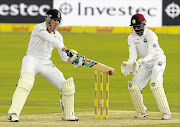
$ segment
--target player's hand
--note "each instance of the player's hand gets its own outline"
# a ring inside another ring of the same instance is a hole
[[[141,66],[143,63],[144,65],[144,59],[143,58],[139,58],[136,62],[135,60],[135,65],[133,75],[136,75],[137,73],[137,72]]]
[[[77,59],[79,60],[75,60],[74,65],[74,67],[79,67],[83,66],[83,65],[85,61],[85,56],[81,56]]]
[[[72,64],[73,64],[77,61],[79,56],[77,51],[73,49],[68,49],[64,52],[68,54],[66,55],[69,56]]]
[[[73,49],[68,49],[64,52],[67,53],[67,56],[71,57],[79,53],[75,50]]]
[[[125,76],[133,74],[134,70],[135,61],[132,59],[128,59],[127,61],[123,61],[123,63],[121,65],[121,71]]]
[[[79,59],[79,55],[78,54],[74,54],[74,55],[70,57],[71,63],[74,64],[74,63],[78,63]]]
[[[144,64],[145,62],[143,58],[139,58],[137,61],[140,65]]]

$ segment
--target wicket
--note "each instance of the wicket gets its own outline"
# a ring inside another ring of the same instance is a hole
[[[100,72],[100,119],[103,119],[103,109],[104,105],[103,92],[103,74],[104,73]],[[98,101],[98,72],[99,71],[95,70],[95,119],[99,118],[98,117],[98,103],[97,105]],[[106,113],[106,117],[104,118],[109,119],[109,76],[107,73],[106,78],[106,111],[105,109]]]

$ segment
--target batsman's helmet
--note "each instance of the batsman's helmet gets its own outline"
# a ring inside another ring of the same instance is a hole
[[[56,9],[51,9],[49,10],[48,10],[45,16],[45,20],[49,23],[50,23],[51,19],[54,19],[59,21],[60,24],[62,19],[60,11]]]
[[[143,15],[141,14],[136,14],[132,16],[131,21],[130,27],[131,26],[141,26],[141,25],[145,26],[146,25],[146,21]]]

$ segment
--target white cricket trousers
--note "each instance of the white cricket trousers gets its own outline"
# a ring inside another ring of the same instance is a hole
[[[34,76],[39,75],[43,76],[45,78],[57,88],[60,90],[61,90],[63,82],[65,81],[65,79],[62,72],[56,67],[50,59],[44,60],[39,59],[34,57],[30,55],[26,55],[26,57],[25,55],[22,61],[21,74],[23,74],[25,72],[29,72],[33,74]]]
[[[150,77],[152,81],[153,80],[158,80],[162,85],[163,83],[163,75],[165,70],[166,64],[166,56],[164,55],[160,57],[154,61],[152,61],[146,64],[143,64],[140,68],[137,73],[133,78],[132,81],[138,84],[138,85],[140,89],[141,90],[146,86],[149,81]]]

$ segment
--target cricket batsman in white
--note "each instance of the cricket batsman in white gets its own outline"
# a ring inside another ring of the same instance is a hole
[[[73,121],[78,121],[78,119],[74,113],[74,99],[75,87],[74,82],[72,77],[66,80],[63,75],[63,74],[53,63],[50,59],[52,54],[52,49],[57,48],[60,55],[63,61],[74,64],[75,67],[81,67],[85,59],[84,55],[79,57],[77,51],[70,49],[66,48],[63,42],[63,38],[61,34],[56,30],[60,25],[62,19],[60,11],[56,9],[51,9],[47,11],[45,18],[45,22],[37,24],[34,28],[31,35],[27,51],[22,61],[22,67],[20,72],[20,76],[17,87],[13,95],[12,99],[12,103],[10,108],[8,112],[8,120],[15,122],[19,122],[19,115],[32,88],[35,80],[35,75],[40,75],[44,77],[56,87],[60,90],[60,94],[61,98],[60,100],[60,104],[62,108],[62,120]]]
[[[171,113],[163,86],[163,75],[165,70],[166,64],[166,56],[165,56],[163,51],[160,47],[158,42],[158,38],[156,34],[154,32],[147,28],[145,28],[146,22],[145,17],[141,14],[136,14],[132,16],[130,26],[132,26],[132,30],[135,30],[128,36],[129,58],[129,59],[121,64],[121,72],[125,75],[134,75],[132,81],[128,81],[128,87],[130,95],[137,113],[134,118],[143,118],[148,116],[147,109],[144,104],[143,101],[142,89],[146,86],[150,79],[151,78],[150,84],[150,88],[156,101],[162,117],[162,120],[167,120],[171,119]],[[137,60],[138,56],[139,54],[139,59]]]

